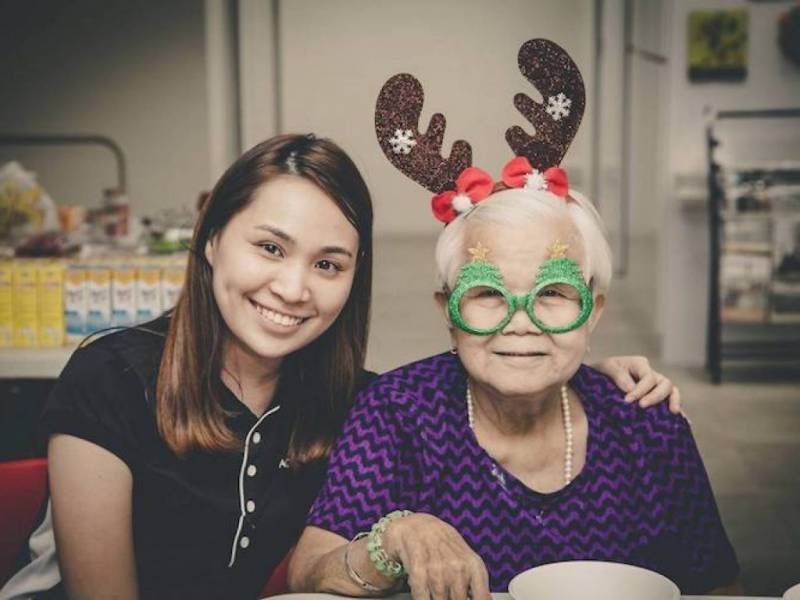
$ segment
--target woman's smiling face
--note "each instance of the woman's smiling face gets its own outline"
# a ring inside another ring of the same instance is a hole
[[[492,335],[473,335],[456,328],[452,328],[452,337],[460,358],[471,378],[476,384],[504,397],[533,395],[568,380],[578,368],[586,352],[590,333],[596,324],[602,310],[603,298],[597,297],[593,313],[585,324],[567,333],[551,334],[542,332],[530,319],[524,309],[517,310],[504,328]],[[583,266],[585,254],[581,237],[568,217],[551,217],[512,226],[489,223],[481,223],[469,228],[464,235],[464,255],[468,256],[466,249],[481,245],[489,249],[488,260],[499,268],[506,288],[515,294],[524,294],[533,288],[539,267],[550,258],[550,248],[557,241],[567,244],[566,256]]]
[[[223,229],[206,244],[205,255],[213,271],[213,291],[216,302],[229,331],[228,344],[248,355],[276,364],[285,356],[309,344],[325,332],[335,321],[348,299],[355,273],[359,242],[357,232],[333,201],[318,186],[300,177],[284,175],[271,180],[256,191],[250,203],[232,218]]]

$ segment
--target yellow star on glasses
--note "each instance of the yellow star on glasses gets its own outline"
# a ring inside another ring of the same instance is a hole
[[[563,243],[559,240],[557,238],[551,245],[547,247],[547,250],[551,259],[562,258],[566,257],[566,252],[569,248],[569,245]]]
[[[479,241],[476,246],[468,249],[468,251],[472,258],[472,262],[481,261],[485,261],[490,251],[487,247],[483,246],[483,244]]]

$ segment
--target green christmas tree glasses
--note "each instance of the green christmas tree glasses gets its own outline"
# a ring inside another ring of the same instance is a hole
[[[580,267],[575,261],[565,256],[550,258],[540,266],[533,287],[528,293],[521,295],[512,294],[504,285],[499,268],[485,259],[486,252],[475,253],[471,250],[475,259],[461,267],[455,287],[448,300],[448,312],[452,323],[464,331],[474,335],[491,335],[500,331],[509,323],[517,310],[523,307],[532,322],[543,332],[557,334],[575,330],[585,323],[594,308],[591,290],[584,280]]]

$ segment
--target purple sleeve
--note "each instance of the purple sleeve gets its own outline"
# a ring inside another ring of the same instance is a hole
[[[308,516],[307,524],[326,529],[349,540],[362,531],[368,531],[373,523],[392,510],[406,508],[413,509],[414,497],[412,481],[414,459],[406,455],[413,444],[403,425],[400,407],[390,404],[390,400],[380,387],[373,385],[359,394],[331,454],[326,480]]]
[[[657,431],[650,432],[665,453],[655,452],[665,458],[665,463],[653,467],[653,476],[661,479],[665,485],[662,491],[670,508],[667,517],[672,525],[676,543],[665,550],[670,553],[667,562],[675,566],[675,571],[670,575],[684,594],[703,594],[719,586],[731,584],[739,573],[739,567],[734,550],[725,532],[707,474],[687,421],[682,417],[671,415],[665,407]]]

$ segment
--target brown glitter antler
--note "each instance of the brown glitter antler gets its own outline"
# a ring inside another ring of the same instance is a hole
[[[506,132],[506,140],[516,155],[526,157],[533,167],[540,170],[559,165],[578,129],[585,107],[585,89],[580,71],[568,54],[554,42],[543,39],[532,39],[523,44],[518,53],[518,63],[521,72],[543,96],[543,103],[538,103],[521,92],[514,97],[515,106],[535,128],[534,136],[530,136],[519,126],[510,127]]]
[[[453,188],[456,180],[462,171],[471,165],[472,155],[470,144],[462,140],[455,141],[448,159],[443,158],[441,151],[446,121],[442,114],[434,114],[425,134],[420,134],[418,127],[424,99],[423,88],[419,81],[410,74],[398,74],[389,79],[382,88],[376,104],[375,129],[379,143],[384,153],[393,165],[407,176],[435,194]]]

